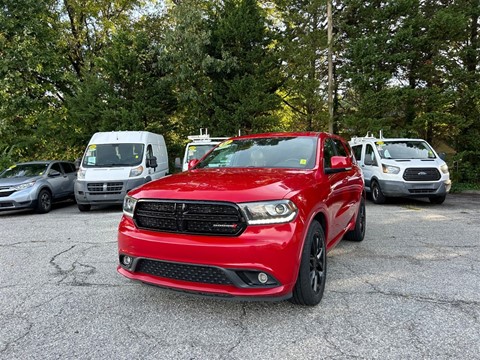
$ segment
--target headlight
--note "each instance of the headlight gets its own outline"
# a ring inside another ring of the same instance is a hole
[[[400,168],[395,166],[382,164],[383,170],[384,173],[391,174],[398,174],[400,172]]]
[[[21,190],[29,188],[33,186],[34,186],[35,182],[36,181],[32,181],[32,182],[22,184],[14,186],[12,186],[13,188],[14,189],[18,191]]]
[[[138,167],[131,169],[129,177],[133,177],[138,176],[142,174],[144,169],[143,166],[138,166]]]
[[[79,169],[77,172],[77,179],[80,179],[81,180],[85,179],[86,170],[84,169]]]
[[[448,174],[449,172],[447,164],[443,164],[440,168],[441,172],[445,174]]]
[[[123,213],[128,216],[131,217],[133,217],[133,215],[137,201],[138,200],[134,198],[129,196],[125,196],[123,204]]]
[[[298,209],[292,201],[288,200],[278,200],[276,201],[257,202],[249,203],[241,203],[239,205],[247,219],[248,223],[251,225],[285,223],[292,221],[295,217],[298,211]]]

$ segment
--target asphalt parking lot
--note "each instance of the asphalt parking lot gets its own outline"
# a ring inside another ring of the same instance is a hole
[[[116,228],[121,215],[120,208],[99,208],[81,214],[73,203],[59,204],[49,214],[37,215],[30,212],[0,213],[0,358],[6,359],[212,359],[480,359],[480,194],[450,194],[443,205],[433,205],[426,201],[398,200],[380,206],[367,201],[367,235],[362,243],[342,241],[328,256],[328,274],[325,295],[319,306],[313,308],[296,306],[288,302],[241,302],[195,297],[133,282],[117,274]]]

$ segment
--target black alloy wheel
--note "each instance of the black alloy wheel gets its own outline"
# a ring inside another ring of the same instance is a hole
[[[354,229],[346,233],[347,234],[343,237],[347,240],[352,241],[359,241],[357,242],[363,241],[365,236],[366,226],[366,214],[365,201],[363,197],[361,199]]]
[[[301,263],[297,280],[293,293],[292,302],[301,305],[313,306],[318,304],[321,300],[323,296],[326,281],[327,265],[325,238],[323,229],[319,222],[314,220],[310,226],[307,235],[302,253]]]

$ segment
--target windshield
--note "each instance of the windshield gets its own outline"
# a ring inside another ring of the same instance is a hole
[[[316,137],[311,137],[303,136],[301,137],[280,137],[258,138],[250,138],[234,140],[228,140],[222,143],[197,165],[195,168],[217,168],[221,167],[260,168],[314,168],[316,157]]]
[[[378,150],[381,158],[388,159],[431,159],[435,158],[434,152],[427,142],[423,141],[390,141],[389,142],[377,141],[376,144]]]
[[[10,178],[27,177],[31,177],[40,176],[44,174],[48,166],[48,163],[39,163],[37,164],[23,164],[15,165],[7,169],[0,174],[0,178]]]
[[[193,159],[200,159],[217,144],[200,144],[202,145],[194,144],[190,144],[188,145],[187,154],[187,162],[191,161]]]
[[[83,159],[82,166],[85,167],[107,167],[130,166],[135,166],[141,164],[143,158],[144,146],[143,144],[131,143],[122,143],[118,144],[93,144],[89,145]]]

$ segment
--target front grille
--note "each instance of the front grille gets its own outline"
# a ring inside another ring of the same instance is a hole
[[[441,175],[438,169],[434,168],[407,168],[402,176],[405,181],[437,181],[441,179]]]
[[[134,271],[166,278],[201,283],[228,285],[232,285],[232,283],[222,270],[214,267],[165,262],[146,259],[140,259]]]
[[[14,193],[16,191],[14,190],[2,190],[0,187],[0,197],[7,197]]]
[[[13,202],[3,202],[1,203],[0,204],[0,208],[10,208],[14,207],[14,206]]]
[[[141,200],[136,205],[134,217],[137,227],[148,230],[196,234],[238,236],[246,227],[246,223],[239,209],[235,204],[229,203],[205,202],[146,200]]]
[[[121,194],[123,187],[123,183],[121,182],[109,182],[103,183],[87,183],[87,188],[89,192],[91,195],[110,194]]]

